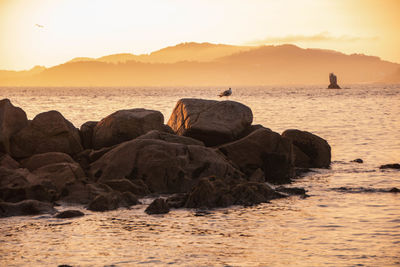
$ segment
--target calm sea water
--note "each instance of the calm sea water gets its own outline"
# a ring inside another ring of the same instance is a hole
[[[197,217],[194,210],[173,210],[168,215],[150,216],[144,213],[145,205],[103,213],[94,213],[77,206],[86,213],[85,217],[69,220],[54,219],[48,216],[0,218],[0,266],[54,266],[58,264],[67,264],[75,266],[134,266],[169,265],[200,266],[400,266],[400,194],[379,192],[395,187],[400,188],[400,171],[392,170],[383,171],[378,168],[381,164],[400,162],[400,86],[356,85],[344,90],[328,90],[321,87],[269,87],[233,88],[233,95],[229,99],[244,103],[253,109],[254,121],[280,133],[286,129],[293,128],[310,131],[328,140],[332,148],[333,167],[328,170],[319,170],[295,181],[293,185],[306,188],[310,197],[305,199],[294,197],[252,207],[233,207],[215,210]],[[77,127],[86,121],[100,119],[117,110],[142,107],[161,111],[167,121],[178,99],[188,97],[215,99],[221,88],[0,88],[0,98],[9,98],[13,104],[24,109],[30,119],[40,112],[54,109],[59,111]],[[355,158],[363,158],[364,164],[350,163]],[[61,210],[71,208],[62,205]],[[348,190],[338,190],[343,186]]]

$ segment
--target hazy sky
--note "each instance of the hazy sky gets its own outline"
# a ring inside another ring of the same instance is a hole
[[[248,45],[292,43],[302,47],[335,49],[346,53],[361,53],[378,56],[386,60],[400,63],[400,0],[196,0],[46,0],[0,0],[0,69],[28,69],[36,65],[50,66],[62,63],[75,57],[98,57],[115,53],[132,53],[137,54],[148,53],[164,47],[190,41]]]

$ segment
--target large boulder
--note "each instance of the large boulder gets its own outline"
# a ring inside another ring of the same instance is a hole
[[[233,167],[221,154],[210,148],[196,145],[187,145],[175,143],[171,143],[160,140],[146,139],[135,139],[119,145],[92,164],[90,168],[93,178],[100,182],[126,178],[132,181],[141,180],[145,183],[151,192],[156,193],[171,193],[186,192],[196,183],[197,179],[205,176],[214,175],[228,179],[235,179],[244,175]]]
[[[250,108],[240,103],[232,101],[220,101],[197,99],[180,99],[177,103],[167,124],[179,135],[191,137],[204,142],[206,146],[214,146],[230,142],[239,138],[247,129],[251,125],[253,118],[252,112]]]
[[[60,152],[46,152],[48,153],[37,154],[27,159],[22,161],[22,165],[23,167],[28,169],[31,171],[33,171],[42,167],[48,165],[59,163],[74,163],[74,160],[67,154]]]
[[[33,215],[46,214],[52,214],[56,213],[56,211],[53,206],[52,204],[46,202],[42,202],[35,200],[26,200],[16,203],[0,202],[0,217],[19,216]]]
[[[115,145],[135,138],[152,130],[158,130],[162,131],[165,129],[164,122],[164,118],[161,112],[152,110],[137,108],[138,109],[122,110],[118,111],[108,116],[97,123],[93,130],[92,144],[94,149],[98,149]]]
[[[16,107],[12,105],[9,99],[2,99],[0,102],[0,152],[10,153],[10,138],[16,133],[22,129],[27,126],[28,122],[26,114],[21,108]]]
[[[36,154],[50,152],[61,152],[72,155],[82,151],[79,133],[77,129],[57,111],[49,111],[37,115],[28,125],[17,133],[11,138],[11,155],[15,158],[26,158]]]
[[[145,210],[145,212],[150,215],[155,214],[165,214],[169,212],[170,210],[170,208],[166,200],[162,198],[156,198]]]
[[[157,130],[153,130],[137,138],[138,139],[156,139],[161,140],[172,143],[177,143],[187,145],[199,145],[204,146],[204,142],[189,137],[181,136],[165,132],[162,132]]]
[[[92,142],[92,140],[94,129],[96,126],[98,122],[96,121],[88,121],[81,125],[79,131],[82,143],[82,145],[84,149],[90,149],[93,147]]]
[[[309,132],[292,129],[290,129],[283,132],[282,136],[290,139],[297,148],[295,150],[295,166],[305,168],[329,168],[331,161],[331,148],[327,141],[320,137]]]
[[[277,184],[288,183],[294,175],[293,154],[291,141],[268,129],[264,128],[259,128],[247,136],[237,141],[220,146],[218,148],[224,155],[236,165],[249,177],[259,176],[257,172],[261,169],[263,171],[266,181]]]

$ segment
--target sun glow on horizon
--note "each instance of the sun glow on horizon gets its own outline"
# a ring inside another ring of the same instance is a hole
[[[18,70],[31,68],[35,65],[51,66],[63,63],[76,57],[98,57],[119,53],[143,54],[183,42],[205,42],[241,45],[256,45],[290,43],[306,48],[320,48],[337,50],[346,53],[361,53],[378,56],[389,61],[400,62],[400,39],[397,28],[400,24],[400,2],[395,0],[359,0],[315,1],[309,0],[295,1],[291,0],[273,1],[254,0],[245,2],[237,0],[200,1],[166,0],[136,1],[117,0],[113,1],[43,0],[32,1],[14,0],[0,0],[0,69]]]

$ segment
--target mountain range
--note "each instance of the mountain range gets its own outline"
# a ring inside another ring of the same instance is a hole
[[[334,72],[338,77],[338,84],[379,82],[396,83],[400,82],[400,64],[382,60],[378,57],[355,54],[348,55],[333,50],[311,49],[305,49],[292,45],[266,46],[239,46],[205,43],[183,43],[175,46],[167,47],[149,54],[137,55],[127,53],[110,55],[98,58],[89,58],[85,57],[75,58],[63,64],[47,68],[38,66],[28,71],[0,71],[0,86],[214,86],[241,86],[311,84],[327,84],[329,72]]]

